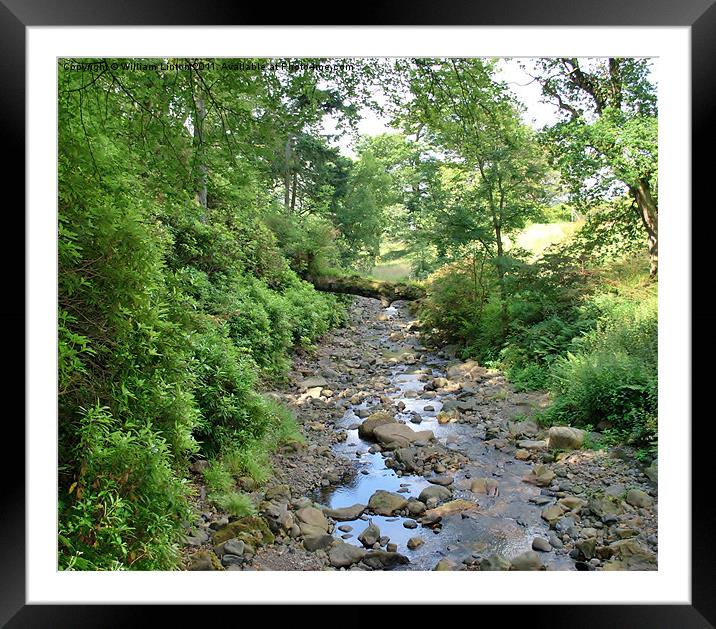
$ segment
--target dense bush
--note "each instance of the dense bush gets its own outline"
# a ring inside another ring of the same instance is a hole
[[[501,324],[500,298],[492,265],[483,265],[471,255],[444,266],[430,276],[427,297],[421,302],[420,315],[426,337],[434,343],[456,343],[461,357],[472,357],[505,371],[517,390],[550,388],[556,401],[543,418],[546,422],[587,426],[605,425],[614,438],[644,445],[654,445],[656,434],[657,396],[657,307],[656,286],[648,277],[648,264],[643,255],[631,256],[606,264],[602,255],[592,259],[584,253],[584,236],[566,244],[553,247],[535,261],[527,262],[527,256],[514,249],[507,281],[508,295],[507,308],[508,324],[505,332]]]
[[[656,421],[658,397],[657,357],[657,299],[655,286],[647,286],[631,297],[618,294],[599,294],[592,299],[592,303],[600,312],[596,327],[573,341],[573,351],[555,361],[551,376],[551,386],[557,395],[555,403],[546,414],[550,420],[579,425],[598,425],[601,421],[622,438],[641,444],[652,444],[656,437]]]
[[[58,341],[59,413],[59,566],[63,569],[169,569],[176,566],[182,523],[190,518],[185,480],[190,459],[198,453],[211,458],[230,478],[243,473],[265,481],[270,470],[269,453],[282,443],[299,438],[295,424],[281,407],[258,392],[265,382],[285,375],[293,348],[310,345],[344,316],[343,301],[318,291],[297,276],[276,236],[260,215],[264,193],[249,166],[232,181],[212,173],[210,208],[201,207],[189,192],[194,182],[185,180],[172,152],[162,150],[168,132],[178,151],[189,149],[192,140],[181,123],[173,130],[145,127],[122,94],[107,87],[102,100],[83,101],[82,91],[70,91],[60,99]],[[250,512],[253,506],[232,486],[213,490],[209,499],[235,516]]]

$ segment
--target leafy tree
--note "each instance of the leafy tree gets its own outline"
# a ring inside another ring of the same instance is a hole
[[[619,58],[597,59],[555,58],[536,61],[537,80],[541,83],[544,95],[556,102],[564,118],[547,131],[548,144],[553,148],[553,157],[571,188],[576,201],[590,205],[628,192],[632,202],[633,215],[642,225],[648,241],[651,264],[650,273],[656,276],[658,269],[658,229],[657,108],[655,87],[649,78],[650,62],[644,59]]]
[[[406,111],[400,118],[407,131],[414,133],[426,128],[431,140],[451,158],[453,167],[463,171],[471,193],[466,205],[458,204],[452,218],[488,250],[493,251],[502,306],[503,330],[507,328],[507,289],[505,280],[508,264],[505,254],[504,241],[505,232],[521,227],[545,200],[547,166],[533,133],[520,122],[518,110],[505,87],[493,78],[494,63],[479,59],[414,59],[405,63],[403,70],[411,98]]]

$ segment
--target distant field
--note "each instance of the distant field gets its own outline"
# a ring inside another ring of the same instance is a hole
[[[370,276],[380,280],[395,281],[401,281],[410,279],[411,275],[411,261],[403,242],[387,241],[382,245],[379,260],[370,272]]]
[[[549,223],[545,224],[537,223],[527,226],[516,238],[516,245],[521,248],[531,252],[537,257],[541,255],[548,246],[563,241],[572,235],[578,229],[582,226],[583,221],[571,222]]]
[[[377,279],[382,280],[397,281],[410,279],[411,267],[409,263],[393,263],[391,264],[379,264],[375,266],[371,272],[371,276]]]
[[[576,222],[538,223],[529,225],[516,236],[514,244],[509,237],[505,237],[507,251],[512,246],[516,246],[532,253],[534,258],[538,257],[551,245],[565,240],[573,234],[583,225],[583,221]],[[378,262],[368,274],[375,279],[391,281],[403,281],[411,278],[412,262],[403,242],[389,241],[382,245]]]

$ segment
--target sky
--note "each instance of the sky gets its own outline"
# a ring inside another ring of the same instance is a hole
[[[505,81],[518,100],[527,108],[523,114],[523,121],[534,128],[539,129],[552,124],[558,120],[558,109],[556,105],[543,101],[540,87],[525,71],[520,68],[519,59],[500,59],[496,79]],[[387,126],[388,118],[381,118],[374,112],[368,109],[364,109],[358,127],[358,132],[362,135],[374,136],[384,133],[394,133],[397,131]],[[353,140],[349,137],[345,136],[340,138],[336,144],[340,149],[342,154],[355,159],[356,155],[352,146]],[[336,133],[335,120],[328,118],[324,121],[324,134]],[[651,73],[654,81],[658,80],[655,63]],[[381,94],[377,92],[373,95],[381,102]]]

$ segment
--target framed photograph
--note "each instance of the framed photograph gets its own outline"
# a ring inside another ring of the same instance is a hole
[[[264,8],[153,2],[135,7],[75,0],[58,5],[0,0],[3,92],[10,189],[24,189],[25,214],[7,212],[26,236],[26,270],[3,313],[7,330],[25,328],[25,427],[8,421],[7,444],[25,443],[25,465],[10,468],[3,503],[3,560],[0,621],[10,627],[126,625],[138,614],[159,621],[173,604],[186,621],[200,604],[510,604],[510,614],[551,626],[715,626],[708,424],[692,411],[692,392],[709,391],[708,369],[692,369],[691,344],[699,321],[707,348],[713,316],[709,262],[692,263],[692,254],[709,250],[710,182],[716,15],[710,0],[655,5],[647,2],[500,5],[404,3],[365,8],[355,25],[335,25],[331,10],[280,13],[296,25],[269,26]]]

